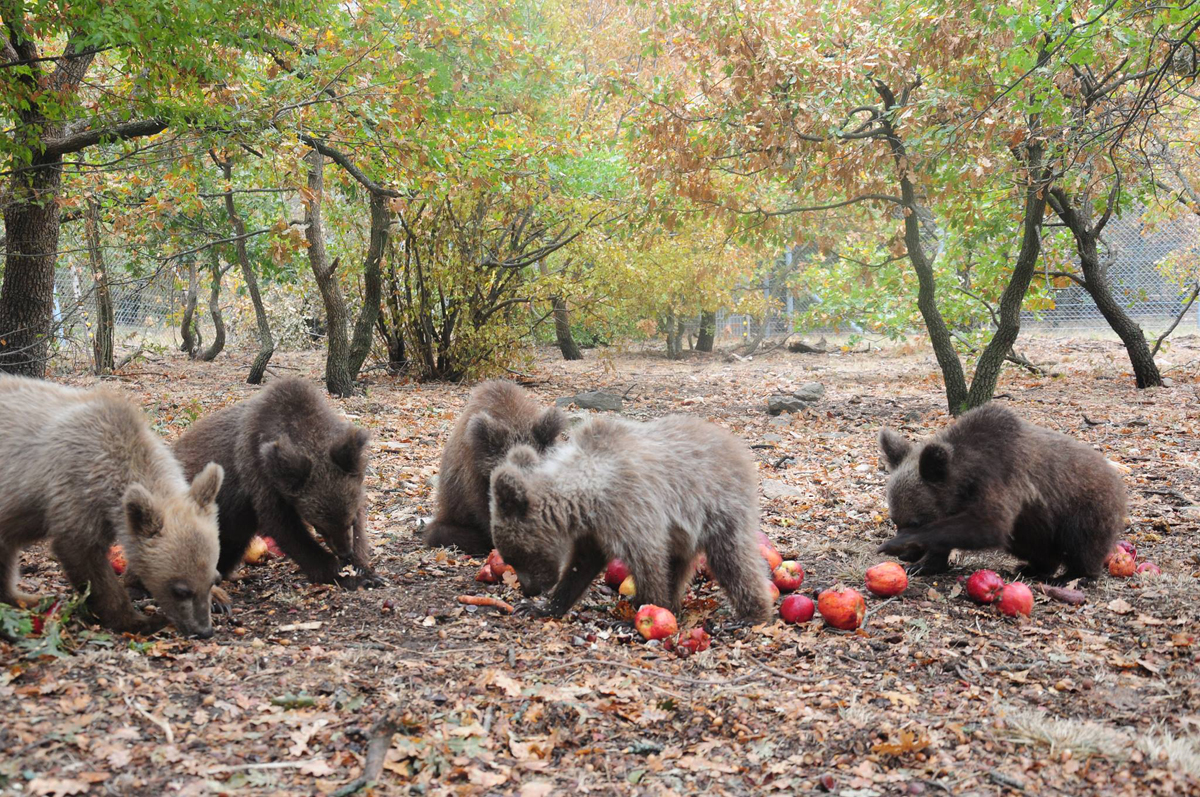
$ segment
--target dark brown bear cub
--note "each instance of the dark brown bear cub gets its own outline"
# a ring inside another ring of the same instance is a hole
[[[272,537],[313,583],[336,583],[350,590],[374,579],[369,562],[369,542],[366,536],[364,478],[367,461],[367,432],[337,416],[316,387],[300,378],[276,380],[251,398],[201,418],[176,442],[175,451],[189,476],[209,461],[216,461],[225,468],[225,481],[218,495],[220,536],[219,572],[226,578],[236,570],[254,533]],[[314,528],[330,548],[326,550],[310,533],[307,526]],[[354,574],[342,572],[347,564],[353,565]]]
[[[509,449],[518,444],[530,445],[540,454],[553,445],[565,425],[564,415],[555,408],[544,409],[534,402],[527,391],[510,381],[492,380],[480,384],[473,389],[444,449],[437,490],[437,513],[425,532],[425,544],[431,547],[457,547],[467,553],[478,555],[488,553],[492,547],[489,504],[489,480],[491,472],[502,462]]]
[[[889,475],[888,486],[889,512],[898,529],[896,535],[877,550],[914,562],[912,572],[937,573],[947,570],[950,550],[1004,549],[1027,564],[1024,569],[1032,576],[1051,579],[1065,564],[1064,582],[1079,577],[1096,578],[1125,524],[1126,489],[1116,469],[1097,451],[1065,435],[1030,424],[1006,408],[991,404],[972,410],[927,441],[915,444],[886,428],[880,435],[880,445]]]

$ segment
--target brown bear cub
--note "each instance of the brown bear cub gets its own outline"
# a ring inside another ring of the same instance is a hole
[[[743,620],[758,621],[770,616],[769,575],[755,536],[759,524],[755,465],[745,445],[722,428],[688,416],[669,416],[643,423],[603,416],[581,423],[570,439],[541,458],[528,446],[516,446],[491,477],[492,534],[504,561],[513,566],[524,594],[533,598],[554,586],[548,605],[539,612],[559,617],[567,612],[611,559],[623,559],[635,580],[637,603],[658,605],[679,613],[697,554],[705,552],[709,569],[728,594],[736,614]]]
[[[552,446],[565,426],[565,418],[559,410],[541,408],[524,389],[508,380],[490,380],[473,389],[444,449],[437,488],[437,513],[424,534],[425,544],[430,547],[457,547],[468,554],[479,555],[488,553],[493,548],[490,527],[489,492],[489,476],[513,446],[522,444],[532,446],[540,455]]]
[[[275,381],[250,398],[201,418],[176,442],[175,451],[189,474],[210,460],[218,462],[225,468],[225,481],[217,497],[219,507],[220,543],[219,572],[227,579],[237,568],[254,533],[269,536],[296,562],[307,577],[315,583],[335,583],[350,590],[377,581],[369,564],[369,542],[366,535],[364,478],[367,462],[368,432],[337,416],[314,385],[296,377]],[[311,526],[325,540],[332,554],[313,537],[306,526]],[[343,572],[348,563],[354,572]]]
[[[20,550],[46,537],[76,590],[90,589],[87,606],[105,626],[120,632],[150,633],[172,622],[181,634],[211,638],[210,590],[219,579],[216,497],[223,477],[221,466],[204,462],[189,487],[182,468],[161,439],[149,427],[142,411],[125,397],[106,390],[81,390],[21,377],[0,375],[0,602],[33,604],[38,598],[17,591]],[[151,618],[137,609],[109,563],[108,552],[114,541],[124,545],[130,575],[135,574],[155,599],[162,613]]]
[[[1031,576],[1050,580],[1064,564],[1063,581],[1097,577],[1125,524],[1127,491],[1116,469],[1100,453],[1066,435],[1030,424],[1006,408],[990,404],[965,413],[957,422],[922,443],[914,444],[887,428],[880,433],[880,446],[890,475],[887,488],[890,514],[899,531],[877,550],[914,562],[912,572],[937,573],[947,570],[950,550],[1002,549],[1026,563],[1024,570]]]

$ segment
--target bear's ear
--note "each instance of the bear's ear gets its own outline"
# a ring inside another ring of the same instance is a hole
[[[527,515],[529,508],[529,499],[527,486],[519,471],[512,468],[501,468],[494,473],[491,486],[497,512],[502,517],[510,519],[522,519]]]
[[[485,412],[479,412],[468,421],[467,434],[474,448],[488,457],[498,457],[503,454],[508,444],[508,433],[506,428],[489,414]]]
[[[507,462],[520,468],[529,468],[535,466],[538,462],[538,456],[536,451],[532,447],[525,445],[518,445],[510,449],[507,455]]]
[[[303,487],[311,472],[312,464],[310,458],[297,448],[286,434],[275,440],[261,445],[260,452],[268,471],[267,475],[289,490],[297,490]]]
[[[222,466],[214,462],[210,462],[193,480],[189,490],[190,496],[197,505],[204,509],[215,502],[223,481],[224,472]]]
[[[948,444],[937,442],[930,442],[924,446],[921,452],[919,462],[919,472],[922,479],[927,482],[934,483],[944,482],[948,477],[952,455],[952,449]]]
[[[155,536],[162,530],[164,521],[163,516],[156,506],[153,496],[144,486],[138,483],[133,483],[126,490],[122,499],[130,533],[136,538],[149,538]]]
[[[891,429],[885,428],[879,434],[879,444],[886,468],[890,472],[901,464],[911,449],[912,443],[901,435]]]
[[[365,472],[366,462],[366,449],[369,438],[367,430],[351,425],[346,431],[341,440],[332,446],[330,452],[331,459],[338,468],[349,475],[358,475]]]
[[[566,425],[566,417],[558,408],[551,408],[544,411],[532,427],[532,436],[539,449],[544,450],[552,446]]]

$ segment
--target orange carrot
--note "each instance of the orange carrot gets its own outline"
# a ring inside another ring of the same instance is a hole
[[[462,595],[457,598],[459,603],[469,605],[491,607],[498,609],[510,614],[514,613],[514,607],[510,604],[500,599],[488,596],[480,596]]]

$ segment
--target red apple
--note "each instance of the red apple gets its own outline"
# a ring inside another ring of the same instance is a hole
[[[693,654],[707,650],[711,643],[711,636],[701,627],[698,626],[691,629],[691,631],[680,635],[680,638],[676,644],[676,648],[687,650],[689,654]]]
[[[1108,561],[1108,569],[1111,575],[1124,578],[1132,576],[1136,571],[1136,562],[1133,556],[1129,554],[1126,550],[1118,548],[1113,552]]]
[[[628,575],[621,583],[618,589],[620,595],[627,598],[633,597],[636,593],[636,586],[634,577],[632,575]]]
[[[698,575],[705,580],[713,580],[713,577],[708,567],[706,555],[702,553],[697,555],[692,567],[694,575]]]
[[[767,582],[768,591],[771,597],[771,601],[774,602],[779,600],[781,594],[779,589],[772,580]]]
[[[115,544],[110,547],[109,556],[110,563],[116,575],[122,575],[125,571],[127,567],[127,561],[121,544]]]
[[[476,575],[475,580],[478,582],[493,584],[497,583],[501,580],[495,573],[491,565],[485,562],[480,568]]]
[[[486,561],[485,566],[489,566],[498,581],[502,580],[505,573],[513,570],[513,568],[505,563],[497,550],[493,549],[489,554]]]
[[[284,558],[285,554],[273,537],[267,536],[260,537],[266,545],[270,557],[275,558]]]
[[[908,585],[907,573],[902,566],[894,562],[885,562],[872,567],[866,570],[865,579],[867,589],[876,596],[886,598],[895,596],[904,592]]]
[[[759,549],[760,553],[772,571],[779,567],[783,560],[781,554],[773,547],[760,544]]]
[[[1146,576],[1156,576],[1161,575],[1161,569],[1156,564],[1147,561],[1138,565],[1136,571],[1138,574],[1142,574]]]
[[[969,597],[977,603],[986,604],[995,602],[1004,586],[1004,580],[993,570],[978,570],[969,577],[966,583],[966,590]]]
[[[1124,550],[1136,559],[1137,555],[1137,550],[1134,544],[1127,540],[1120,540],[1117,544],[1117,548]]]
[[[622,561],[618,559],[614,559],[609,563],[605,573],[604,579],[606,584],[614,589],[618,588],[621,584],[629,575],[629,570],[626,564]]]
[[[1000,612],[1008,616],[1015,616],[1019,614],[1029,617],[1031,613],[1033,604],[1033,594],[1026,584],[1019,582],[1014,582],[1006,585],[1002,589],[996,604]]]
[[[798,563],[792,560],[782,561],[773,571],[773,581],[776,587],[782,592],[790,592],[799,588],[804,580],[804,570]]]
[[[678,632],[676,617],[667,609],[650,604],[646,604],[639,609],[635,616],[635,627],[644,639],[650,640],[667,638]]]
[[[813,602],[809,597],[799,594],[793,594],[786,597],[780,605],[779,612],[782,619],[788,623],[802,623],[810,621],[814,615],[815,608]]]
[[[858,591],[851,588],[826,590],[819,595],[818,602],[818,609],[827,624],[836,628],[844,630],[853,630],[858,628],[862,621],[865,614],[865,603],[863,597]]]
[[[255,565],[265,563],[270,557],[268,546],[262,537],[254,536],[250,541],[243,555],[243,562]]]

